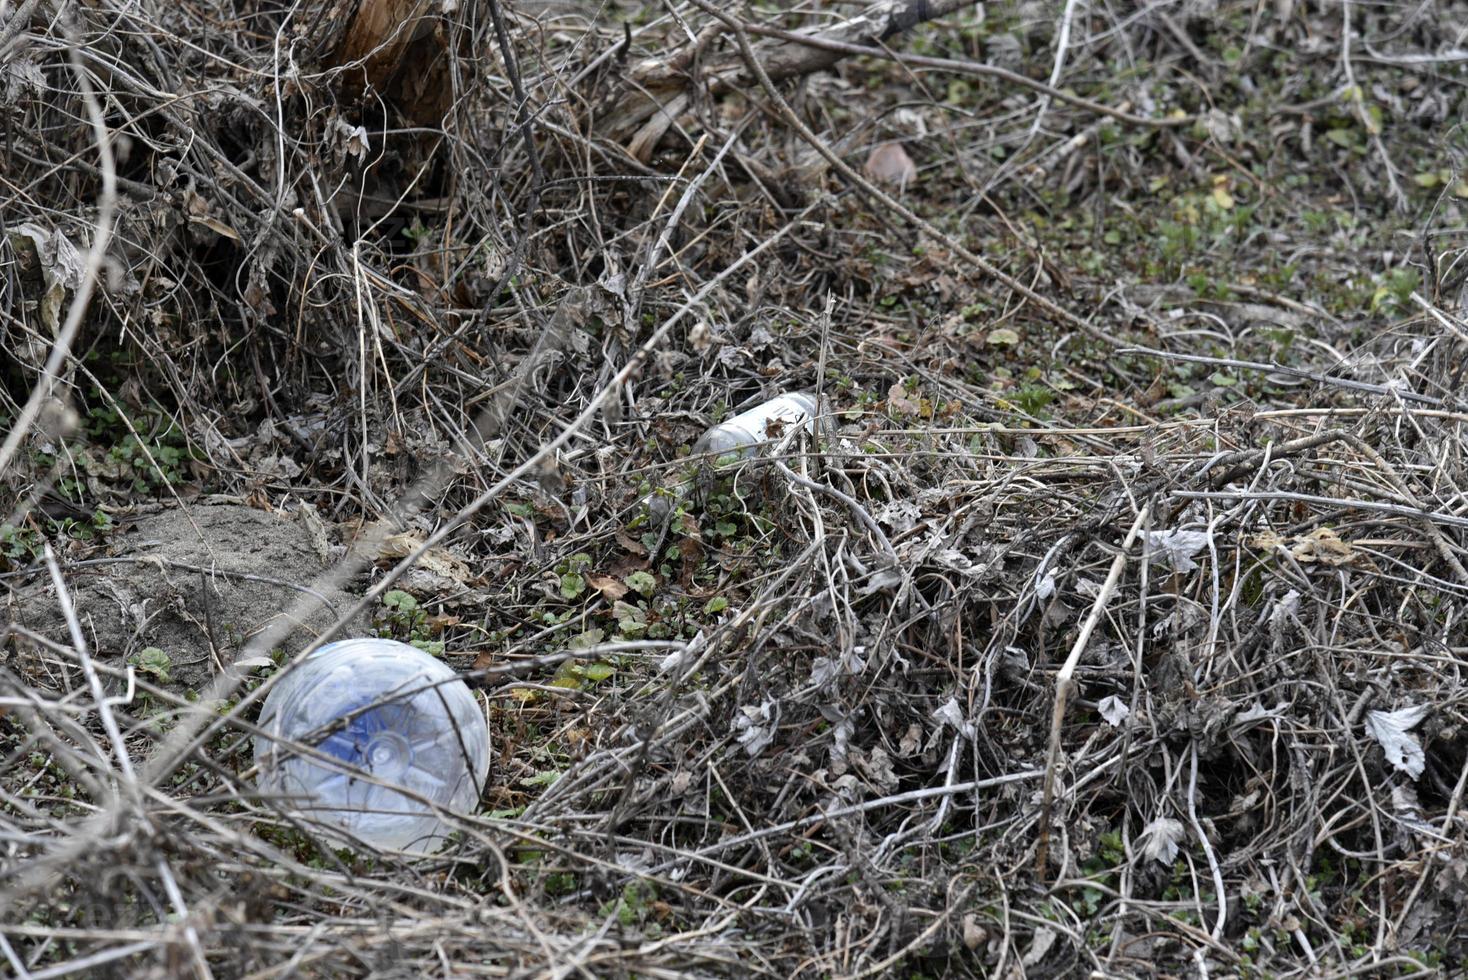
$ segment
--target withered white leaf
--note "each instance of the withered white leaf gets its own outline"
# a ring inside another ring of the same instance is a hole
[[[1178,854],[1179,844],[1186,836],[1186,828],[1180,821],[1170,818],[1158,818],[1150,823],[1143,831],[1142,853],[1144,857],[1151,858],[1166,866],[1171,866]]]
[[[1144,532],[1149,559],[1154,563],[1169,562],[1176,572],[1185,573],[1193,570],[1198,566],[1191,558],[1209,543],[1209,534],[1204,531],[1182,530]]]
[[[1034,967],[1040,963],[1053,945],[1057,937],[1057,932],[1047,927],[1042,926],[1036,928],[1030,948],[1022,957],[1022,964],[1027,967]]]
[[[1284,713],[1286,705],[1282,702],[1271,708],[1266,708],[1257,698],[1251,707],[1236,714],[1233,718],[1231,724],[1239,726],[1244,726],[1256,722],[1279,717]]]
[[[950,698],[947,702],[934,711],[931,716],[941,724],[949,725],[967,738],[972,738],[974,733],[973,726],[965,720],[963,712],[955,698]]]
[[[744,747],[747,755],[756,756],[772,743],[774,738],[774,726],[772,715],[775,705],[773,701],[767,700],[757,707],[749,705],[741,706],[740,713],[735,716],[734,727],[737,734],[737,741]]]
[[[1413,705],[1389,712],[1371,709],[1367,714],[1366,727],[1368,734],[1380,744],[1389,762],[1398,770],[1406,772],[1414,779],[1421,776],[1425,768],[1425,753],[1417,737],[1410,731],[1428,715],[1427,705]]]
[[[1047,572],[1044,576],[1036,580],[1035,587],[1037,598],[1042,601],[1047,600],[1055,594],[1057,586],[1053,572]]]
[[[1103,719],[1113,727],[1119,727],[1131,712],[1130,707],[1118,696],[1112,695],[1103,699],[1099,704],[1098,709]]]
[[[921,516],[921,510],[915,503],[909,500],[899,498],[887,502],[876,509],[873,516],[880,523],[899,533],[906,532],[914,527]]]

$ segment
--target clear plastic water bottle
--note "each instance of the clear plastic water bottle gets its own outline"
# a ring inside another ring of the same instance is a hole
[[[425,853],[442,845],[449,830],[436,812],[418,796],[453,812],[470,813],[476,808],[488,770],[489,742],[484,714],[467,686],[450,667],[412,646],[392,640],[364,637],[325,644],[289,672],[269,693],[262,708],[255,748],[259,788],[296,816],[337,826],[373,847]]]
[[[787,393],[747,410],[711,428],[698,439],[692,448],[693,455],[712,454],[719,456],[735,453],[742,455],[752,454],[757,444],[779,438],[794,428],[807,426],[818,413],[816,397],[805,393]]]

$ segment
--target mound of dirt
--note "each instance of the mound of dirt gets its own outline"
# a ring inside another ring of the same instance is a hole
[[[103,659],[125,659],[153,646],[164,652],[166,664],[155,656],[149,661],[170,685],[199,690],[222,666],[232,663],[252,638],[285,615],[296,621],[284,644],[288,650],[309,641],[351,605],[355,598],[338,588],[319,588],[314,582],[333,556],[320,524],[300,514],[290,518],[232,504],[173,509],[142,517],[112,542],[112,557],[72,564],[63,571],[91,653]],[[69,631],[53,583],[48,578],[10,594],[5,619],[58,643],[70,645]]]

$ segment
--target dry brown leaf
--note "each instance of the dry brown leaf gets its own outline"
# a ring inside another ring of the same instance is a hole
[[[607,574],[622,580],[633,572],[645,570],[649,567],[649,561],[645,556],[647,549],[643,549],[642,555],[624,555],[614,560],[606,569]]]
[[[189,220],[206,228],[221,236],[237,242],[242,240],[238,232],[229,225],[211,216],[207,215],[190,215]]]
[[[903,189],[917,177],[917,170],[913,161],[900,142],[889,142],[880,144],[873,149],[868,157],[864,167],[866,175],[877,181],[895,185]]]
[[[440,613],[428,617],[426,624],[435,636],[440,634],[447,628],[458,625],[462,622],[462,616]]]
[[[1272,531],[1264,531],[1254,535],[1249,540],[1250,545],[1264,551],[1272,551],[1277,548],[1288,547],[1291,555],[1298,561],[1304,563],[1318,562],[1329,565],[1344,565],[1356,559],[1358,553],[1331,528],[1318,528],[1308,534],[1295,536],[1286,539]]]
[[[610,575],[590,574],[586,576],[587,582],[603,594],[608,599],[614,601],[621,599],[627,594],[628,588],[621,580]]]
[[[911,397],[902,382],[897,382],[890,387],[887,395],[888,405],[895,414],[916,416],[920,414],[922,409],[921,402]]]
[[[1284,544],[1284,540],[1275,532],[1267,530],[1257,533],[1249,538],[1249,544],[1258,550],[1270,552]]]
[[[1291,554],[1300,562],[1319,562],[1330,565],[1342,565],[1353,560],[1356,554],[1349,544],[1341,539],[1336,532],[1328,528],[1318,528],[1309,534],[1295,537],[1296,544],[1291,548]]]
[[[615,540],[630,552],[639,555],[647,555],[648,551],[647,547],[633,537],[624,530],[619,529],[614,534]]]
[[[461,585],[471,577],[471,569],[466,561],[441,548],[431,548],[417,560],[417,566],[429,572],[452,580]],[[417,530],[388,536],[384,539],[380,553],[382,557],[398,559],[411,554],[423,544],[423,536]]]

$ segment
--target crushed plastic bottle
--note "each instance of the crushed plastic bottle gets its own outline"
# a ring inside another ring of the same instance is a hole
[[[810,427],[818,414],[818,402],[815,395],[799,392],[784,394],[755,406],[707,430],[692,446],[693,458],[704,457],[707,463],[731,455],[747,457],[756,454],[761,444],[777,440],[796,428]],[[693,481],[685,481],[675,487],[654,492],[643,499],[643,503],[653,520],[664,520],[693,489]]]
[[[435,811],[417,796],[453,812],[468,813],[476,808],[488,770],[489,748],[486,718],[471,692],[453,669],[413,646],[387,639],[359,638],[325,644],[289,672],[268,694],[261,713],[255,747],[259,789],[281,799],[279,805],[302,817],[333,825],[374,847],[425,853],[442,846],[450,830]]]
[[[735,453],[742,455],[752,454],[756,445],[782,436],[792,428],[808,426],[817,414],[817,402],[815,396],[805,393],[787,393],[749,409],[711,428],[700,437],[692,448],[693,455],[709,454],[724,455]]]

